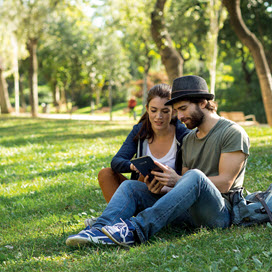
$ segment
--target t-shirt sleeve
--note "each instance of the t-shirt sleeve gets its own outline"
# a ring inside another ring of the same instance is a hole
[[[250,145],[248,136],[244,129],[238,125],[234,124],[226,129],[225,134],[224,132],[223,140],[222,144],[221,153],[228,153],[237,151],[241,151],[248,156],[249,154],[249,147]]]

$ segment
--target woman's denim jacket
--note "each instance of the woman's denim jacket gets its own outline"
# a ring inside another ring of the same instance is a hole
[[[131,179],[137,179],[138,177],[136,173],[131,171],[130,166],[131,162],[130,161],[136,154],[136,157],[141,157],[145,150],[146,150],[146,146],[144,144],[144,140],[140,140],[137,142],[133,141],[134,137],[136,136],[140,129],[143,123],[140,123],[136,125],[135,124],[132,130],[127,137],[125,141],[117,153],[113,158],[111,162],[111,167],[115,172],[120,173],[127,173],[132,172]],[[176,171],[179,175],[181,173],[182,165],[182,159],[181,148],[183,137],[188,134],[190,130],[186,128],[187,127],[178,120],[175,125],[176,127],[176,136],[177,148],[176,161],[175,165]]]

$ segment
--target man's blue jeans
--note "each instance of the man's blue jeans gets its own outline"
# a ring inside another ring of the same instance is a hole
[[[135,228],[139,238],[142,243],[146,241],[163,227],[170,223],[174,223],[182,226],[185,224],[194,227],[206,226],[212,228],[225,228],[231,225],[230,213],[220,192],[211,181],[207,178],[205,174],[198,170],[188,170],[182,177],[171,191],[164,195],[159,195],[151,193],[148,189],[145,183],[134,180],[127,180],[123,182],[113,196],[107,207],[97,221],[93,226],[100,229],[106,225],[113,225],[123,219],[129,219]]]

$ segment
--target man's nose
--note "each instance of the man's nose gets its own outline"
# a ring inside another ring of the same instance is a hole
[[[178,111],[177,115],[179,120],[181,120],[184,116],[182,112]]]

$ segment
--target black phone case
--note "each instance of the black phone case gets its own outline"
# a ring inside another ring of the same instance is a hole
[[[153,170],[158,172],[162,172],[162,168],[161,170],[154,162],[151,157],[147,156],[143,156],[143,157],[136,158],[131,160],[131,161],[136,168],[140,171],[143,176],[149,175],[149,181],[152,181],[154,177],[155,176],[151,174],[152,169]]]

